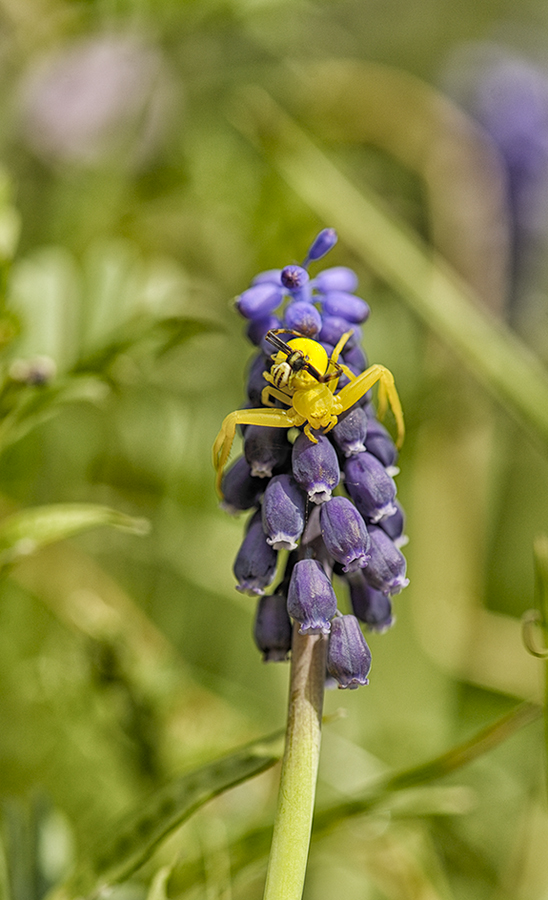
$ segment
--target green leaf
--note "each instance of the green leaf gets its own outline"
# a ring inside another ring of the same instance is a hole
[[[76,873],[70,884],[61,891],[59,897],[82,896],[97,898],[109,887],[126,879],[150,857],[159,843],[208,801],[227,790],[268,769],[278,761],[281,755],[280,743],[283,732],[277,732],[259,742],[254,742],[229,755],[184,775],[155,793],[147,803],[142,804],[122,820],[114,824],[91,851],[91,873],[89,868]]]
[[[261,151],[295,192],[323,219],[338,230],[340,237],[374,272],[394,289],[417,315],[444,341],[483,384],[516,418],[542,440],[545,449],[548,443],[548,372],[541,362],[509,328],[486,312],[474,292],[438,254],[384,207],[373,191],[356,187],[283,109],[262,89],[251,87],[239,92],[232,116],[235,124]]]
[[[48,544],[71,537],[95,527],[108,526],[141,535],[148,532],[148,524],[146,520],[129,516],[109,507],[88,503],[68,503],[47,505],[28,509],[8,516],[0,524],[0,566],[6,566]]]

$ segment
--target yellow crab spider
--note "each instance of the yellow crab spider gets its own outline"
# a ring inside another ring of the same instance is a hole
[[[397,428],[397,447],[401,446],[404,435],[403,412],[392,373],[382,365],[375,364],[356,377],[348,367],[338,362],[339,356],[352,332],[342,335],[330,358],[323,346],[313,339],[300,335],[286,342],[278,336],[285,330],[269,331],[265,339],[277,349],[271,371],[262,374],[268,384],[262,391],[261,400],[265,408],[237,410],[226,416],[213,446],[213,463],[216,470],[216,486],[218,494],[222,497],[221,484],[223,471],[228,459],[238,424],[288,428],[304,426],[304,431],[311,442],[318,443],[311,430],[330,431],[338,421],[338,417],[362,398],[373,385],[379,383],[379,415],[382,419],[389,403],[395,417]],[[335,394],[339,378],[344,373],[350,382]],[[281,401],[288,409],[273,408],[273,400]]]

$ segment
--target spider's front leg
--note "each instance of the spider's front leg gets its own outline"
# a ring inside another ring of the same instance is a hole
[[[336,395],[343,405],[343,411],[348,409],[361,399],[374,384],[379,383],[379,418],[383,417],[389,403],[395,417],[397,428],[397,435],[396,446],[400,447],[403,441],[405,431],[404,424],[403,411],[392,373],[382,365],[374,364],[348,384]]]
[[[213,464],[216,471],[216,487],[218,495],[222,498],[221,483],[224,468],[228,459],[235,435],[237,425],[257,425],[271,427],[291,428],[296,424],[302,424],[302,422],[295,422],[295,415],[290,415],[290,411],[269,408],[265,409],[237,410],[226,416],[213,446]]]

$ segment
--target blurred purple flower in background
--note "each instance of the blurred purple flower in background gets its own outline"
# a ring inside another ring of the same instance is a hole
[[[81,165],[93,165],[111,156],[124,154],[131,165],[140,164],[153,153],[165,131],[173,96],[173,85],[159,49],[149,45],[136,36],[127,34],[103,34],[77,41],[58,48],[43,59],[28,72],[21,87],[20,112],[23,131],[28,143],[36,154],[48,161]]]
[[[508,318],[512,324],[534,339],[536,329],[548,327],[548,311],[538,289],[539,279],[547,275],[544,260],[548,242],[548,66],[534,61],[507,46],[493,42],[478,42],[462,45],[455,50],[445,67],[442,77],[442,86],[488,133],[503,161],[507,179],[507,206],[510,225],[509,296]]]

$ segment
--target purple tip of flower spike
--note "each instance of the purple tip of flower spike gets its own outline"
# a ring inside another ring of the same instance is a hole
[[[331,582],[318,561],[313,559],[305,559],[297,562],[293,569],[289,586],[287,601],[287,609],[290,616],[300,623],[300,634],[327,634],[330,630],[330,621],[336,613],[337,601]]]
[[[334,247],[337,242],[338,238],[336,231],[332,228],[325,228],[316,237],[309,249],[304,264],[306,266],[310,262],[318,260],[324,256]]]
[[[291,446],[287,437],[287,429],[253,425],[248,425],[245,432],[244,455],[250,467],[252,476],[260,478],[270,478],[274,470],[287,466],[291,452]]]
[[[296,265],[290,265],[281,270],[281,280],[284,287],[289,291],[300,290],[309,280],[308,272],[303,267]]]
[[[326,269],[316,275],[313,281],[313,286],[318,292],[323,293],[330,291],[343,291],[353,293],[358,285],[358,278],[355,272],[348,267],[338,266]]]
[[[262,653],[264,662],[277,662],[286,660],[291,649],[292,635],[292,626],[287,610],[287,603],[285,595],[276,593],[271,595],[265,595],[260,598],[258,603],[253,632],[256,645]]]
[[[265,488],[264,480],[251,476],[249,464],[242,455],[225,471],[221,485],[222,499],[221,508],[233,515],[259,505],[259,500]]]
[[[314,339],[320,332],[322,325],[322,319],[318,310],[310,303],[306,301],[299,301],[288,304],[284,314],[284,325],[291,331],[297,331],[306,336]]]
[[[370,541],[370,560],[364,574],[366,581],[375,589],[389,595],[398,593],[409,584],[409,580],[406,576],[406,559],[392,540],[380,526],[372,525],[369,529]]]
[[[258,284],[267,283],[273,284],[279,287],[282,287],[281,274],[281,269],[270,269],[272,270],[267,270],[260,273],[254,277],[251,283],[253,287]]]
[[[347,581],[349,587],[351,604],[354,615],[361,621],[365,623],[370,630],[380,633],[384,632],[392,626],[394,622],[390,597],[371,587],[366,581],[364,571],[360,571],[348,576]]]
[[[262,513],[263,529],[267,536],[267,542],[276,550],[292,550],[297,547],[297,543],[304,529],[306,500],[304,494],[292,477],[287,474],[281,474],[271,479],[268,484],[263,499]]]
[[[369,548],[370,542],[368,531],[362,516],[349,499],[342,497],[334,497],[321,506],[320,519],[322,535],[327,550],[335,560],[343,565],[343,572],[348,573],[368,565],[370,558]]]
[[[386,517],[394,515],[397,510],[395,503],[396,485],[380,461],[371,453],[363,452],[349,458],[345,463],[344,468],[346,489],[363,517],[375,523]]]
[[[251,520],[234,564],[233,571],[238,582],[236,589],[251,596],[262,595],[267,587],[271,584],[275,576],[277,561],[277,552],[267,543],[266,538],[262,525],[261,513],[258,509]]]
[[[317,435],[317,443],[311,442],[305,434],[301,433],[293,445],[292,456],[292,469],[294,478],[303,490],[307,492],[310,501],[317,504],[326,502],[331,496],[332,490],[338,485],[340,478],[340,470],[336,452],[328,438],[322,435]]]
[[[368,676],[371,666],[371,653],[362,633],[357,618],[352,615],[339,615],[334,618],[331,624],[331,629],[327,654],[327,671],[337,682],[340,689],[355,689],[362,685],[368,685]]]
[[[349,412],[338,420],[331,433],[335,442],[345,457],[349,457],[361,453],[365,451],[365,442],[367,431],[368,418],[364,410],[360,406],[352,407]]]
[[[275,308],[281,303],[282,297],[282,289],[269,282],[263,282],[255,285],[243,292],[240,296],[236,298],[236,307],[242,316],[249,319],[261,319],[272,313]]]
[[[322,298],[322,311],[327,316],[339,317],[344,319],[349,322],[358,324],[366,321],[370,314],[370,309],[367,303],[362,299],[350,293],[342,291],[327,291]]]

